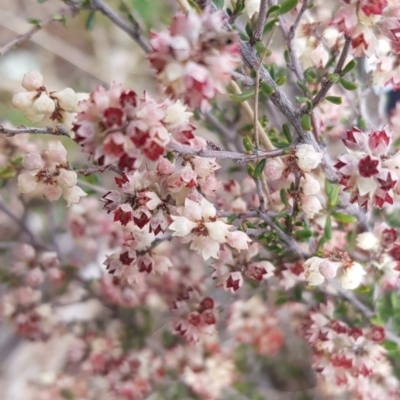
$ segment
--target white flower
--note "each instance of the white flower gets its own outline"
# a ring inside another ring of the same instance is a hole
[[[260,7],[260,4],[261,0],[245,0],[245,9],[250,19],[252,18],[255,13],[259,11]]]
[[[273,159],[268,159],[266,163],[265,168],[264,170],[267,177],[273,181],[281,178],[283,170],[284,170],[284,165]]]
[[[169,226],[169,229],[174,231],[176,232],[173,232],[172,236],[177,236],[182,237],[187,235],[197,226],[196,222],[191,221],[185,217],[181,216],[173,216],[172,214],[171,218],[172,218],[174,222]]]
[[[303,266],[305,270],[305,274],[307,282],[309,285],[314,286],[324,283],[325,277],[320,273],[319,269],[320,265],[325,261],[325,259],[318,257],[311,257],[310,259],[306,260]]]
[[[48,159],[56,163],[60,163],[62,164],[67,162],[67,151],[61,142],[57,141],[55,142],[50,142],[47,147],[45,153]]]
[[[348,290],[352,290],[356,288],[361,284],[363,277],[366,273],[363,267],[359,263],[353,262],[352,266],[343,270],[342,274],[338,278],[340,284],[344,289]]]
[[[29,153],[25,155],[23,159],[23,163],[22,163],[25,169],[30,170],[39,170],[43,168],[44,166],[42,159],[40,155],[36,153]]]
[[[236,231],[232,232],[229,232],[226,237],[229,245],[237,250],[247,250],[248,248],[248,243],[252,241],[251,240],[247,235],[247,234],[241,231]]]
[[[77,105],[78,99],[77,95],[73,89],[70,88],[66,88],[58,92],[54,93],[53,92],[53,97],[57,98],[58,102],[58,104],[64,111],[69,112],[77,112]]]
[[[43,197],[51,202],[58,200],[61,196],[63,192],[60,186],[56,185],[45,185],[43,192]]]
[[[40,114],[49,114],[53,113],[55,109],[55,105],[54,100],[53,100],[44,92],[42,92],[38,98],[33,103],[32,108],[35,113]]]
[[[78,204],[81,197],[86,197],[87,195],[80,187],[76,186],[75,186],[71,188],[64,189],[63,194],[64,199],[67,201],[67,207],[70,207],[71,204]]]
[[[356,238],[357,246],[362,249],[365,250],[369,251],[373,250],[376,251],[380,244],[379,238],[374,234],[371,232],[363,232],[365,233],[358,234]]]
[[[328,260],[324,260],[319,266],[319,272],[327,279],[331,279],[335,277],[337,273],[338,268],[342,265],[340,262],[333,262]]]
[[[314,179],[310,174],[306,173],[305,174],[304,180],[302,184],[303,193],[308,196],[313,195],[314,195],[320,192],[320,185],[318,181],[319,180]]]
[[[26,111],[30,109],[33,105],[34,100],[37,93],[35,92],[22,92],[15,94],[12,99],[12,106],[21,111]]]
[[[166,116],[164,120],[165,123],[172,126],[175,126],[187,123],[192,115],[192,113],[187,111],[187,106],[180,102],[181,101],[176,101],[167,107],[166,112]]]
[[[299,168],[305,172],[309,172],[314,169],[318,167],[323,157],[323,153],[315,151],[314,146],[307,144],[302,144],[297,147],[296,152],[296,156],[298,160],[298,164]]]
[[[314,215],[319,213],[322,208],[322,206],[320,202],[317,197],[313,196],[311,196],[301,195],[301,202],[303,211],[305,212],[308,217],[312,219]]]
[[[59,177],[57,179],[57,183],[64,189],[71,188],[76,185],[77,181],[77,176],[76,172],[67,170],[62,168],[60,171]]]
[[[30,71],[25,74],[23,78],[21,83],[22,87],[26,89],[29,92],[35,91],[39,89],[43,86],[43,77],[39,72],[35,71]]]
[[[18,189],[20,193],[29,193],[35,190],[37,185],[37,182],[36,177],[29,173],[23,173],[18,176]]]

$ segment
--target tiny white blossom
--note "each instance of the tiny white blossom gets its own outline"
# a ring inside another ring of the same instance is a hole
[[[309,174],[305,172],[305,176],[303,181],[302,184],[303,193],[308,196],[313,195],[319,193],[321,188],[319,182]]]
[[[365,233],[358,234],[356,238],[357,246],[362,249],[365,250],[369,251],[376,250],[379,246],[380,242],[378,237],[373,233],[371,232],[363,232]]]
[[[314,169],[318,167],[323,157],[323,153],[315,151],[314,146],[307,144],[302,144],[297,147],[296,152],[296,156],[298,160],[298,164],[299,168],[305,172],[309,172]]]
[[[338,278],[340,285],[344,288],[342,289],[351,290],[355,289],[361,284],[363,277],[366,273],[363,267],[359,263],[353,262],[352,266],[343,270],[341,275]]]

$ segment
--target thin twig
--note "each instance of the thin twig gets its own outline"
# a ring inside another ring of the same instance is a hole
[[[200,157],[209,158],[215,158],[236,160],[239,162],[248,162],[259,159],[266,158],[273,158],[282,156],[286,154],[287,149],[277,149],[269,151],[259,152],[255,154],[250,154],[235,152],[220,150],[197,149],[189,146],[183,145],[177,142],[170,142],[167,146],[172,150],[185,155],[195,155]]]
[[[36,33],[53,21],[60,22],[59,20],[68,15],[71,15],[72,13],[70,8],[63,8],[57,13],[47,17],[35,25],[29,30],[25,33],[18,36],[0,48],[0,56],[3,56],[11,50],[16,47],[27,41]],[[55,16],[60,17],[55,19]]]
[[[48,134],[58,136],[65,136],[71,138],[68,132],[64,126],[60,124],[57,124],[56,127],[49,127],[41,128],[21,126],[16,128],[7,128],[0,125],[0,133],[4,134],[8,137],[12,137],[18,134]]]
[[[258,16],[258,17],[251,42],[254,46],[255,42],[256,42],[261,40],[263,33],[264,25],[266,20],[266,16],[268,5],[268,0],[261,0],[260,5]]]
[[[148,42],[144,39],[142,35],[138,24],[133,27],[116,13],[116,12],[101,0],[91,0],[91,8],[100,12],[116,25],[128,34],[132,38],[136,41],[139,46],[147,53],[151,51],[151,47]]]

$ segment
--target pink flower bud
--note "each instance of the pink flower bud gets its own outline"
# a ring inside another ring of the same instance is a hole
[[[35,100],[32,107],[34,112],[38,114],[49,114],[53,113],[55,109],[55,105],[54,100],[53,100],[44,92],[42,92],[38,99]]]
[[[53,142],[50,142],[47,146],[46,152],[45,152],[48,159],[53,162],[62,164],[67,162],[67,151],[61,142],[57,141]]]
[[[23,173],[18,176],[18,189],[20,193],[29,193],[35,190],[37,186],[37,182],[35,176],[32,175],[28,173]]]
[[[28,273],[26,277],[27,285],[35,287],[41,284],[44,280],[44,274],[42,270],[38,267],[37,267],[28,272]]]
[[[338,269],[340,267],[341,263],[337,262],[332,262],[328,260],[323,260],[319,266],[319,272],[327,279],[331,279],[335,277]]]
[[[23,161],[23,165],[25,169],[30,170],[39,170],[43,168],[44,166],[42,159],[40,155],[36,153],[29,153],[24,156]]]
[[[78,103],[78,100],[77,95],[73,89],[69,88],[66,88],[62,90],[53,94],[53,96],[57,98],[58,102],[58,104],[64,111],[69,112],[76,112],[78,111],[77,107]]]
[[[313,196],[309,196],[303,195],[301,197],[301,202],[303,211],[304,211],[309,218],[313,218],[315,214],[318,214],[322,208],[322,206],[320,202],[317,197]]]
[[[64,189],[63,194],[64,199],[67,201],[67,207],[71,207],[71,204],[75,204],[79,203],[81,197],[86,197],[87,193],[82,190],[79,186],[73,186],[72,188],[68,188]]]
[[[305,172],[309,172],[314,169],[318,167],[323,157],[323,153],[315,151],[314,146],[307,144],[302,144],[297,147],[296,152],[296,156],[298,160],[298,164],[299,168]]]
[[[54,268],[60,265],[60,261],[59,260],[56,252],[44,252],[39,256],[39,261],[43,267],[43,268],[47,269]]]
[[[302,185],[303,193],[306,195],[311,196],[309,195],[314,195],[320,192],[320,186],[319,182],[310,175],[306,173]]]
[[[24,111],[25,111],[33,107],[34,98],[38,94],[34,92],[21,92],[16,94],[15,94],[12,99],[12,103],[13,107],[19,110]]]
[[[34,71],[30,71],[25,74],[22,80],[21,84],[23,88],[30,92],[35,91],[43,86],[43,77],[40,72]]]
[[[44,190],[43,193],[43,197],[51,202],[58,200],[61,197],[62,193],[62,189],[57,185],[46,185]]]
[[[17,246],[14,251],[14,255],[18,260],[23,261],[30,261],[35,257],[35,253],[36,253],[34,248],[28,244],[24,244]]]
[[[71,188],[76,185],[77,181],[77,175],[75,171],[70,171],[63,168],[60,168],[60,173],[57,179],[57,183],[64,189]]]
[[[228,244],[232,247],[238,250],[247,250],[248,248],[248,243],[252,241],[251,240],[247,235],[245,232],[239,231],[235,231],[233,232],[229,232],[226,237],[227,239]]]
[[[264,170],[267,177],[272,181],[277,180],[281,178],[284,167],[283,165],[276,160],[272,159],[268,159]]]

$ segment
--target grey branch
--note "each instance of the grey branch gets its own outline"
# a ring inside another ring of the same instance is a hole
[[[261,0],[260,5],[258,16],[251,43],[253,44],[256,42],[261,40],[263,33],[264,25],[266,20],[266,16],[268,5],[268,0]]]
[[[12,137],[18,134],[48,134],[58,136],[65,136],[71,138],[68,132],[64,126],[60,124],[57,124],[56,127],[51,127],[39,128],[22,126],[15,128],[6,128],[0,125],[0,133],[8,137]]]
[[[244,153],[219,150],[198,149],[175,142],[170,142],[167,146],[168,148],[181,154],[188,155],[193,155],[206,158],[215,158],[235,160],[239,162],[251,162],[249,161],[265,158],[272,158],[286,155],[286,149],[278,149],[270,151],[264,151],[253,154],[248,154]]]

